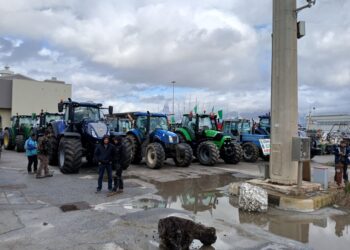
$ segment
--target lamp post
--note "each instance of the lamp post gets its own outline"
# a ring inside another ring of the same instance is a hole
[[[172,109],[173,117],[175,113],[174,110],[174,86],[176,82],[177,81],[173,81],[171,82],[173,85],[173,100]]]

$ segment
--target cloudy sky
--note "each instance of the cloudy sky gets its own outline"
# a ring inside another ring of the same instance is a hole
[[[117,111],[148,109],[157,112],[167,103],[172,110],[172,81],[176,81],[175,86],[175,111],[186,111],[193,108],[196,98],[200,109],[222,109],[241,113],[260,112],[268,112],[270,104],[270,87],[272,0],[106,0],[102,1],[90,0],[0,0],[0,66],[9,65],[13,71],[41,80],[54,76],[73,85],[73,98],[77,100],[91,100],[114,106]],[[307,35],[298,41],[299,71],[299,114],[306,114],[314,106],[317,113],[350,113],[350,0],[317,0],[317,5],[299,14],[299,19],[306,21]],[[298,0],[298,6],[304,4],[305,0]]]

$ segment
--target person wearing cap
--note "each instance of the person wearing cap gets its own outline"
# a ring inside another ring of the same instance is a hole
[[[102,188],[102,182],[105,170],[107,170],[108,182],[108,190],[112,192],[112,165],[114,158],[115,148],[109,141],[109,136],[105,135],[101,144],[97,145],[97,146],[94,153],[94,159],[95,161],[98,165],[99,171],[98,186],[96,192],[100,192]]]
[[[50,177],[53,175],[49,173],[48,162],[49,140],[48,142],[49,131],[45,131],[43,136],[40,137],[38,141],[38,158],[40,162],[40,164],[39,168],[37,172],[36,178]],[[43,169],[45,174],[46,175],[42,176],[42,173]]]
[[[350,149],[347,145],[346,141],[342,140],[339,146],[336,146],[334,150],[335,160],[336,171],[334,179],[337,183],[339,186],[341,183],[341,176],[339,181],[336,173],[342,170],[343,174],[343,178],[346,183],[348,182],[348,175],[347,171],[348,165],[350,161],[349,159],[350,153]]]
[[[24,146],[26,151],[26,155],[28,159],[27,170],[29,175],[30,174],[32,173],[32,166],[34,163],[34,173],[38,172],[37,171],[38,162],[37,153],[37,145],[36,136],[34,133],[25,141],[25,145]]]
[[[115,147],[114,158],[114,163],[113,161],[116,170],[116,174],[114,178],[114,186],[112,191],[115,192],[123,192],[123,186],[122,171],[123,171],[121,163],[122,157],[122,138],[121,136],[117,136],[113,138],[113,139]]]

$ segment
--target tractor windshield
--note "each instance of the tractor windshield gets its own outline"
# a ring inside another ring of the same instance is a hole
[[[264,128],[270,127],[270,119],[268,118],[261,118],[259,122],[260,126]]]
[[[152,131],[156,129],[168,130],[168,125],[167,118],[165,117],[150,117],[150,131]]]
[[[45,119],[45,123],[49,123],[57,120],[61,120],[62,118],[62,116],[57,114],[46,114]]]
[[[130,130],[131,130],[131,122],[127,119],[120,119],[119,122],[119,132],[126,132]]]
[[[79,106],[74,108],[74,121],[76,122],[80,122],[84,120],[84,119],[87,120],[98,121],[101,119],[101,115],[100,110],[98,107],[83,106]]]
[[[241,127],[242,125],[241,129],[242,133],[249,133],[251,129],[250,124],[250,122],[249,121],[245,121],[240,124],[242,124]]]
[[[21,124],[26,125],[31,125],[33,121],[32,122],[32,118],[28,117],[20,117],[19,120],[19,125],[23,125]]]
[[[199,117],[199,130],[214,130],[216,129],[214,124],[213,123],[212,119],[208,116],[202,116],[204,117]]]

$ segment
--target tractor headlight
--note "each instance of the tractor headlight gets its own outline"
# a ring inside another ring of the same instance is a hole
[[[94,132],[96,131],[92,129],[91,132],[92,137],[97,138],[98,136],[96,132]]]
[[[168,138],[169,136],[169,141],[170,143],[174,143],[173,137],[169,135]]]

